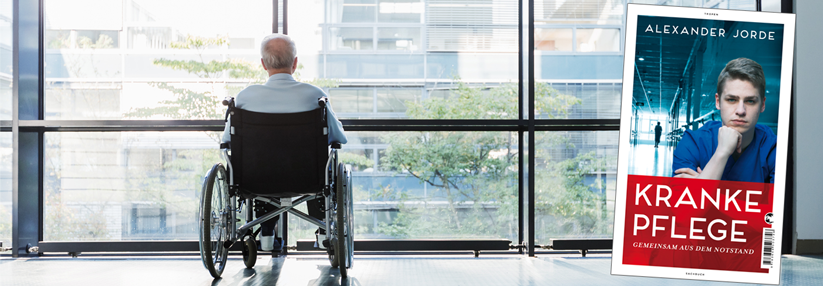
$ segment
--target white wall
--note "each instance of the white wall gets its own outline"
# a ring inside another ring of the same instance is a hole
[[[795,146],[794,150],[795,162],[795,210],[796,240],[823,240],[823,147],[823,129],[820,122],[823,118],[823,85],[821,81],[823,62],[823,14],[823,1],[807,0],[795,0],[794,10],[797,14],[795,68],[795,94],[793,99]]]

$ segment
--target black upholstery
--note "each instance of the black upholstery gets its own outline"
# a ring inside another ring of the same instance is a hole
[[[328,173],[324,170],[328,157],[328,136],[326,130],[325,107],[306,112],[277,114],[253,112],[231,107],[231,125],[233,129],[230,145],[234,182],[242,194],[276,198],[321,193],[325,184],[324,176]]]

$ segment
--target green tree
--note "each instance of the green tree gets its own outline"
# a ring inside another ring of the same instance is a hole
[[[397,201],[399,213],[393,222],[379,225],[377,232],[398,238],[413,237],[473,237],[482,236],[515,238],[517,231],[517,165],[518,153],[516,132],[403,132],[380,136],[389,146],[381,162],[383,168],[395,171],[398,176],[412,176],[431,188],[427,197],[415,196],[403,190],[391,190],[390,186],[370,191],[373,199]],[[601,203],[605,197],[590,191],[591,186],[584,183],[583,177],[595,169],[576,166],[584,162],[602,165],[593,154],[586,154],[556,163],[538,150],[538,155],[545,159],[540,167],[555,176],[539,176],[537,199],[539,208],[565,221],[569,220],[588,226],[592,223],[591,205]],[[494,87],[471,86],[458,79],[455,87],[446,98],[430,98],[418,103],[407,102],[407,116],[412,119],[511,119],[518,114],[517,85],[512,83]],[[550,118],[565,118],[572,106],[581,103],[578,98],[560,93],[545,83],[535,83],[535,112]],[[560,147],[575,148],[561,133],[547,133],[538,137],[536,149],[541,150]]]

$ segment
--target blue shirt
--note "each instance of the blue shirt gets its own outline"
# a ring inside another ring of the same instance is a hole
[[[776,136],[769,127],[756,123],[754,137],[752,141],[739,156],[737,160],[731,155],[725,166],[721,180],[767,183],[774,183],[776,147]],[[716,150],[718,143],[718,131],[722,124],[718,121],[709,121],[696,131],[687,130],[675,150],[673,156],[672,172],[682,168],[689,168],[695,171],[698,166],[703,170]]]
[[[292,113],[309,111],[319,108],[318,99],[328,96],[323,90],[313,85],[296,81],[290,74],[284,73],[273,74],[263,85],[251,85],[239,92],[235,99],[235,106],[244,110],[265,113]],[[327,113],[327,124],[329,128],[328,143],[337,142],[343,144],[348,143],[342,125],[332,110],[330,102],[326,105]],[[223,142],[230,142],[231,138],[229,133],[231,118],[228,119],[222,139]]]

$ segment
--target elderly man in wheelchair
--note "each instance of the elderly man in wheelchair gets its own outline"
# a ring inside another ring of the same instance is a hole
[[[270,76],[266,84],[249,86],[238,94],[237,99],[228,98],[222,102],[229,107],[226,112],[226,124],[221,151],[225,164],[217,163],[208,172],[203,183],[200,207],[200,252],[204,265],[213,277],[218,278],[224,270],[229,249],[236,243],[241,243],[244,263],[249,269],[255,265],[258,248],[257,235],[261,234],[260,245],[262,250],[273,250],[274,226],[279,215],[288,212],[319,227],[316,248],[325,250],[333,267],[338,267],[342,276],[346,277],[353,261],[353,217],[350,167],[338,162],[337,151],[346,140],[340,122],[336,119],[324,92],[319,88],[295,81],[291,75],[297,68],[296,48],[288,36],[275,34],[264,38],[261,49],[263,66]],[[307,203],[309,215],[293,208],[303,202]]]

